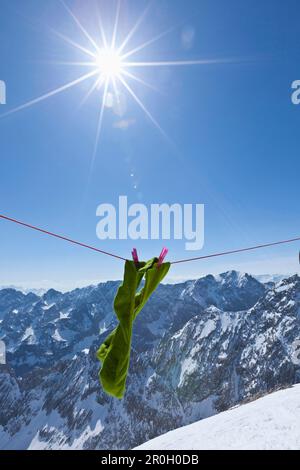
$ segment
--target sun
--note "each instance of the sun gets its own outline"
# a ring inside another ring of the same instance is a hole
[[[96,65],[99,71],[99,75],[104,77],[106,81],[107,80],[113,80],[119,78],[123,71],[122,58],[116,49],[112,48],[103,48],[98,52],[96,60]]]
[[[62,64],[83,68],[85,73],[59,87],[10,110],[0,116],[0,118],[28,108],[78,85],[87,80],[92,80],[92,84],[82,102],[83,104],[95,92],[102,93],[102,101],[99,112],[92,164],[96,155],[103,122],[104,113],[107,106],[107,97],[112,95],[114,100],[118,101],[124,92],[131,97],[160,132],[169,141],[168,136],[140,98],[139,98],[134,89],[134,83],[139,83],[153,90],[157,91],[156,87],[144,80],[136,71],[159,67],[177,67],[221,63],[226,63],[229,59],[191,60],[169,60],[151,61],[145,60],[139,61],[135,60],[135,55],[173,31],[173,27],[147,40],[142,44],[128,48],[128,46],[143,22],[149,9],[149,5],[138,19],[123,41],[119,43],[120,36],[119,25],[121,5],[121,0],[117,0],[117,10],[111,40],[108,40],[102,21],[100,13],[98,18],[101,43],[99,44],[98,39],[94,39],[81,23],[79,19],[67,5],[64,0],[59,1],[73,20],[84,37],[88,40],[90,48],[55,30],[51,30],[68,44],[85,55],[87,60],[78,62],[62,62]]]

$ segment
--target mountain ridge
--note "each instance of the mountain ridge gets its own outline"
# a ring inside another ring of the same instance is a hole
[[[252,276],[231,271],[217,276],[208,275],[199,279],[178,284],[164,284],[160,286],[136,321],[134,331],[132,355],[126,395],[123,401],[114,400],[103,393],[98,381],[99,362],[95,358],[96,350],[116,323],[112,305],[119,281],[112,281],[63,293],[50,289],[41,296],[22,296],[18,293],[0,291],[0,337],[7,345],[7,366],[0,366],[0,398],[2,405],[0,420],[0,448],[57,448],[128,449],[167,431],[223,411],[258,393],[266,393],[278,387],[300,382],[300,366],[294,363],[293,346],[299,337],[300,327],[300,277],[296,275],[272,285],[261,283]]]

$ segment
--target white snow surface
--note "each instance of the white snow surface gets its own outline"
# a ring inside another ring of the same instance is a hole
[[[57,328],[52,336],[53,339],[58,342],[65,342],[67,341],[63,338],[62,337],[59,332]]]
[[[147,442],[136,448],[146,450],[300,450],[300,384],[288,389],[279,391],[252,402],[231,409],[214,416],[175,430]]]
[[[21,339],[21,342],[25,341],[29,344],[35,344],[36,339],[34,331],[32,327],[27,327],[29,328],[26,328],[25,332]]]

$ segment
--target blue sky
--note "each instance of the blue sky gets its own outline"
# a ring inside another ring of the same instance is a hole
[[[130,46],[134,47],[173,27],[171,32],[136,54],[135,59],[141,61],[216,59],[216,63],[190,66],[146,68],[139,70],[139,76],[160,90],[154,91],[139,83],[131,83],[136,93],[164,130],[172,143],[165,139],[133,99],[125,92],[126,110],[121,117],[106,108],[98,149],[92,166],[94,143],[102,97],[101,90],[97,91],[82,105],[82,101],[93,81],[87,81],[38,104],[6,117],[1,117],[5,112],[67,83],[86,73],[86,69],[61,63],[87,60],[85,55],[53,33],[54,29],[86,47],[91,46],[59,0],[2,0],[0,23],[0,77],[7,85],[7,104],[0,107],[0,212],[117,253],[126,257],[135,245],[144,259],[158,254],[164,244],[170,249],[169,260],[196,255],[184,250],[184,241],[99,241],[96,236],[96,207],[101,203],[117,203],[119,195],[127,195],[130,203],[205,203],[205,245],[199,256],[212,252],[299,236],[300,232],[299,203],[299,141],[300,107],[291,104],[291,83],[300,77],[299,21],[300,5],[297,0],[282,1],[278,0],[154,0],[145,19],[131,40]],[[121,278],[123,267],[121,262],[36,234],[2,221],[0,225],[0,284],[54,285],[71,286],[98,280]],[[297,259],[299,246],[295,245],[173,267],[169,278],[193,278],[208,273],[236,269],[258,273],[296,272],[299,268]],[[94,4],[100,7],[106,32],[111,35],[116,7],[115,1],[65,0],[68,5],[93,37],[99,37]],[[117,41],[122,41],[148,3],[142,0],[122,0]]]

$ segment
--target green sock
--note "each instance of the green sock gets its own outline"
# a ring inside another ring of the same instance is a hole
[[[133,324],[135,319],[145,305],[152,294],[167,274],[170,268],[170,263],[164,263],[157,269],[158,258],[154,258],[146,262],[140,262],[136,264],[132,261],[126,260],[123,283],[119,288],[114,301],[114,308],[119,321],[119,324],[106,339],[97,352],[97,357],[102,363],[102,367],[99,374],[100,381],[105,392],[117,398],[121,399],[125,393],[126,381],[130,359],[131,343]],[[137,290],[143,278],[145,278],[145,285],[137,294]]]

